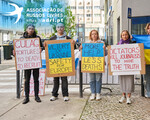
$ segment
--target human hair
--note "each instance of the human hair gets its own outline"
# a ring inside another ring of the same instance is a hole
[[[61,27],[59,26],[64,27],[64,24],[62,23],[58,23],[56,26],[56,28]]]
[[[145,26],[145,31],[148,33],[147,29],[148,31],[150,24],[150,23],[147,23],[146,28]]]
[[[89,39],[92,40],[92,37],[91,36],[93,31],[96,31],[97,35],[97,40],[101,39],[99,38],[99,34],[97,30],[92,30],[89,35]]]
[[[130,39],[130,35],[128,31],[127,30],[123,30],[121,33],[121,39],[122,37],[123,32],[126,32],[128,34],[129,38],[127,39]]]
[[[29,24],[26,28],[25,33],[24,31],[23,37],[28,38],[29,36],[27,31],[26,31],[28,28],[30,26],[34,28],[34,33],[33,31],[32,37],[36,37],[37,35],[37,34],[35,30],[35,26],[33,24],[33,26]]]

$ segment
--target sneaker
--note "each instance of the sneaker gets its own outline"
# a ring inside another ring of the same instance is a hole
[[[64,99],[64,101],[69,101],[69,97],[67,96],[65,96]]]
[[[119,103],[123,103],[125,100],[125,96],[122,96],[120,100],[119,99]]]
[[[54,100],[58,99],[58,97],[52,96],[50,99],[50,101],[56,101]]]
[[[95,98],[95,94],[91,94],[90,99],[90,100],[94,100]]]
[[[145,98],[150,98],[147,94],[145,94]]]
[[[148,98],[148,96],[149,95],[145,94],[145,97]]]
[[[125,103],[130,104],[131,104],[131,98],[127,97],[127,102]]]
[[[96,95],[96,99],[98,102],[101,98],[100,94],[98,92]]]

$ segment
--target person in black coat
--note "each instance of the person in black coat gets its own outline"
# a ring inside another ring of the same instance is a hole
[[[34,88],[35,100],[37,102],[41,102],[41,100],[38,95],[39,91],[39,68],[34,68],[36,69],[29,69],[25,70],[25,98],[23,102],[23,104],[25,104],[29,102],[29,98],[30,84],[31,71],[33,71],[34,84]],[[40,45],[42,49],[43,46],[41,40],[41,38],[40,37],[36,35],[35,28],[35,26],[31,24],[27,25],[27,27],[25,33],[24,31],[23,37],[20,38],[39,38],[40,40]],[[13,51],[14,56],[15,55],[15,51]],[[41,53],[41,50],[40,51]]]

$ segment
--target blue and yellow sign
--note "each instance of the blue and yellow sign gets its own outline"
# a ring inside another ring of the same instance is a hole
[[[74,56],[72,52],[71,52],[72,50],[70,40],[66,40],[68,41],[64,43],[58,43],[48,44],[47,46],[47,50],[48,50],[46,54],[46,55],[48,58],[47,62],[48,62],[46,67],[48,71],[49,76],[52,77],[67,76],[71,76],[72,74],[70,73],[74,73],[75,69],[74,71],[75,64],[73,59],[72,61],[72,56],[74,60]],[[59,42],[57,41],[61,42],[65,40],[55,40],[52,42]],[[50,40],[49,42],[51,42]]]
[[[100,73],[104,72],[104,50],[103,48],[104,44],[102,43],[83,43],[82,46],[82,51],[81,70],[83,72],[91,72]]]

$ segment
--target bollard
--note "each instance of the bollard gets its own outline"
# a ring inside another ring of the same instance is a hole
[[[16,90],[17,94],[17,98],[20,98],[20,71],[18,69],[16,72],[16,83],[17,87],[16,85],[17,89]]]
[[[144,97],[145,95],[144,86],[144,82],[143,75],[141,75],[141,96]]]
[[[80,88],[79,86],[80,90],[79,89],[80,93],[80,98],[84,97],[83,96],[83,89],[82,91],[83,87],[83,82],[81,69],[81,59],[79,62],[79,80]]]

